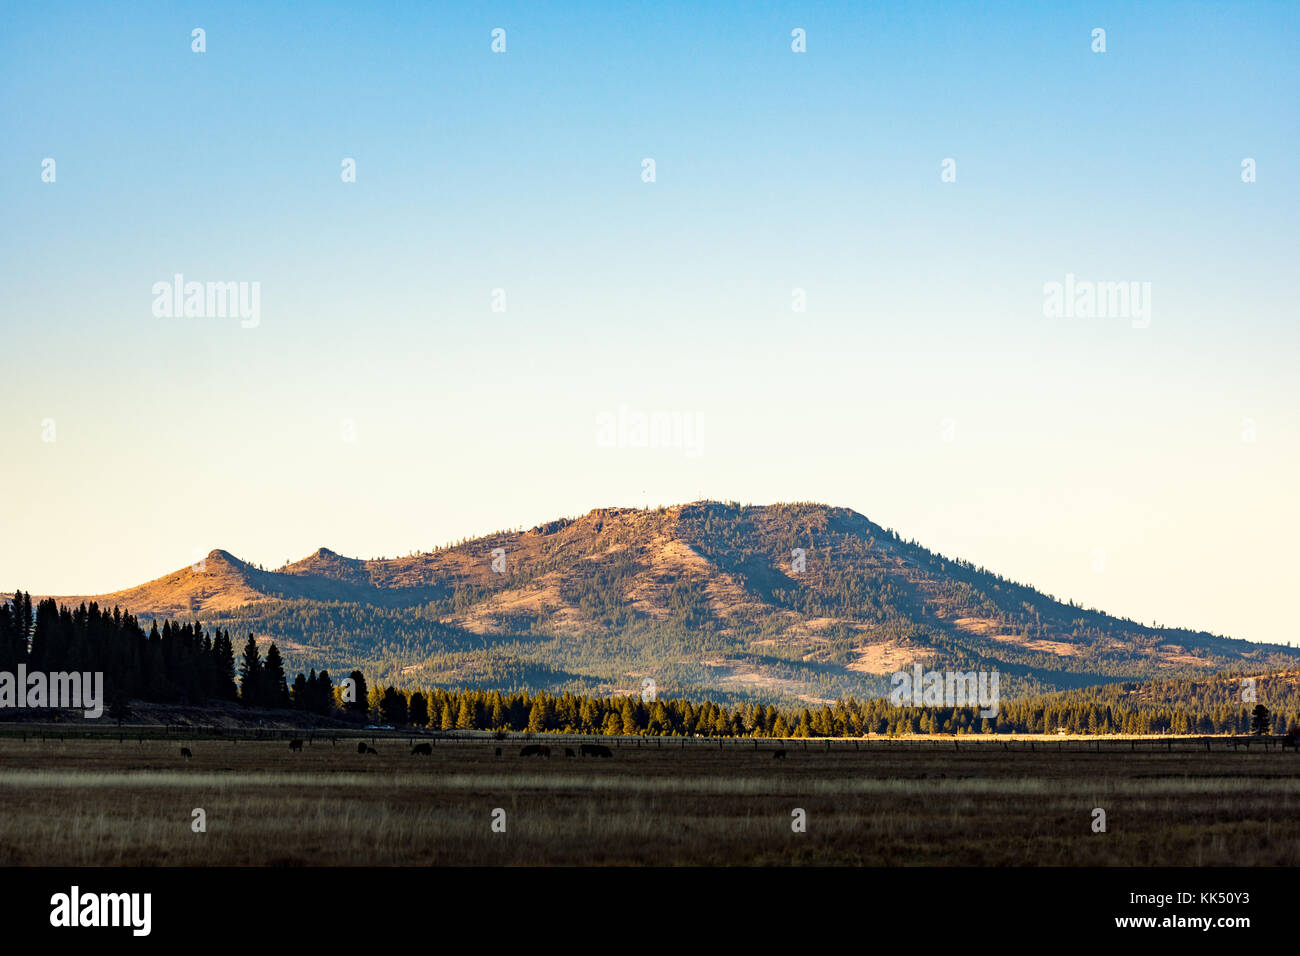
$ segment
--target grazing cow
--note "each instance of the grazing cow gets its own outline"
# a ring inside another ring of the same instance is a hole
[[[303,740],[299,739],[290,740],[289,749],[293,752],[301,752],[303,745]]]
[[[566,747],[565,750],[565,754],[566,758],[572,758],[576,757],[576,753],[572,748]]]
[[[773,751],[773,759],[785,759],[787,755],[787,751],[783,749]]]
[[[432,752],[432,748],[431,744],[426,742],[417,744],[411,749],[411,755],[426,755],[431,756]]]
[[[612,751],[606,746],[598,744],[582,744],[580,747],[580,753],[583,757],[590,756],[612,758]]]
[[[545,745],[530,744],[521,748],[520,757],[539,756],[549,758],[550,754],[550,747]]]
[[[367,745],[363,742],[359,742],[357,746],[357,754],[365,754],[367,750]]]
[[[193,754],[189,747],[181,747],[180,752],[182,756],[187,759],[192,758]]]
[[[364,752],[367,754],[377,755],[377,750],[372,747],[366,746]]]

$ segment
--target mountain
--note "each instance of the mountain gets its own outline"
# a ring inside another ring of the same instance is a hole
[[[919,662],[932,669],[999,670],[1004,695],[1052,692],[1106,682],[1196,677],[1243,665],[1258,671],[1297,666],[1300,651],[1174,628],[1154,628],[1068,604],[964,562],[933,553],[847,509],[804,503],[752,507],[701,502],[651,510],[607,507],[521,531],[501,532],[423,554],[367,560],[344,557],[326,549],[270,572],[216,549],[202,562],[132,589],[95,597],[101,604],[120,605],[143,618],[182,617],[276,641],[291,668],[326,667],[336,675],[357,666],[383,682],[630,693],[652,678],[660,695],[686,695],[723,701],[828,701],[842,695],[870,696],[887,690],[889,674]],[[805,552],[801,571],[791,556],[795,548]],[[494,571],[494,549],[505,567]]]

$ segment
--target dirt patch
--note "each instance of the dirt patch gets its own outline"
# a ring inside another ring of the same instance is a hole
[[[904,646],[896,642],[883,642],[854,649],[858,656],[846,667],[850,670],[879,675],[891,674],[908,667],[921,656],[918,649]]]

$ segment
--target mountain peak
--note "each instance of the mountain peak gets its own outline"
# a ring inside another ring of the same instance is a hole
[[[1006,696],[1106,682],[1206,674],[1244,663],[1261,668],[1300,660],[1295,651],[1175,628],[1153,628],[1064,602],[965,562],[931,552],[849,509],[805,501],[764,505],[702,501],[655,508],[605,507],[519,531],[503,531],[432,551],[371,560],[344,557],[325,547],[272,573],[259,570],[219,549],[210,553],[206,574],[186,568],[139,587],[98,598],[141,616],[197,617],[215,626],[274,634],[299,668],[368,669],[380,680],[412,684],[638,693],[642,675],[653,675],[660,692],[707,698],[822,701],[887,692],[890,674],[920,663],[932,669],[1000,670]]]

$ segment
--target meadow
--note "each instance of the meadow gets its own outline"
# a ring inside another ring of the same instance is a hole
[[[8,865],[114,866],[555,865],[715,865],[1244,866],[1300,864],[1300,755],[1216,744],[1209,752],[1194,742],[1136,747],[1042,740],[1031,752],[1022,740],[1008,749],[993,743],[886,742],[859,750],[852,741],[788,746],[786,759],[773,759],[776,741],[705,746],[619,740],[611,758],[565,758],[566,737],[551,737],[551,758],[519,757],[520,741],[437,741],[430,756],[411,756],[407,739],[375,739],[376,756],[356,753],[357,739],[315,739],[293,754],[284,740],[72,738],[0,738],[0,863]],[[1093,832],[1095,807],[1106,811],[1106,832]],[[206,832],[193,831],[194,809],[204,810]],[[807,817],[804,833],[791,828],[798,808]]]

